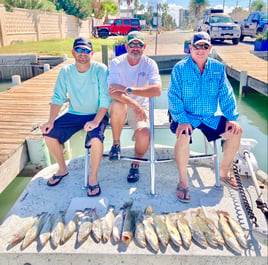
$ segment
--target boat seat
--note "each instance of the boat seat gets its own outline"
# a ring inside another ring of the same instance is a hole
[[[161,125],[155,125],[154,120],[154,98],[150,98],[150,105],[149,109],[150,117],[150,132],[151,136],[150,143],[150,159],[144,158],[138,158],[127,156],[121,156],[120,159],[123,160],[137,161],[142,163],[146,163],[150,164],[150,176],[151,184],[150,191],[152,195],[156,195],[155,171],[155,163],[161,163],[166,162],[175,161],[175,158],[170,158],[164,159],[166,158],[155,159],[155,154],[154,131],[155,128],[169,128],[169,123],[167,122]],[[191,155],[188,160],[194,160],[205,159],[210,158],[214,160],[215,179],[216,181],[215,185],[218,189],[221,185],[220,183],[219,170],[219,160],[217,144],[216,139],[213,143],[213,153],[208,153],[208,142],[204,136],[205,146],[205,154]],[[85,142],[85,148],[86,152],[85,157],[84,183],[83,188],[87,189],[87,185],[89,170],[89,166],[90,146],[87,140]],[[108,154],[104,154],[103,157],[108,157]]]

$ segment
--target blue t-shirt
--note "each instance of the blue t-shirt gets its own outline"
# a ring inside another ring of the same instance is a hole
[[[101,106],[108,109],[111,101],[108,90],[108,86],[107,81],[108,71],[107,67],[103,64],[98,62],[93,61],[88,71],[83,73],[78,72],[75,63],[65,66],[61,69],[56,82],[54,90],[54,94],[52,97],[51,104],[59,104],[61,107],[68,97],[70,102],[68,112],[74,114],[82,115],[91,114],[96,114]]]

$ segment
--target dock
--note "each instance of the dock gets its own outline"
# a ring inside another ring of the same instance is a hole
[[[0,92],[0,194],[21,171],[29,161],[26,143],[26,139],[31,133],[34,127],[41,124],[46,121],[49,115],[49,103],[52,95],[55,82],[59,71],[63,65],[68,64],[74,60],[70,59],[65,62],[42,74],[28,80],[4,92]],[[218,55],[226,64],[237,77],[241,70],[247,70],[249,79],[256,80],[253,82],[259,82],[263,87],[262,91],[266,91],[264,94],[267,96],[267,62],[251,54],[248,47],[242,43],[241,46],[233,46],[227,45],[215,46]],[[157,56],[154,56],[153,36],[150,36],[146,50],[146,54],[154,58],[157,57],[164,60],[165,54],[170,62],[173,53],[175,58],[184,58],[182,45],[174,44],[170,44],[167,48],[163,49],[168,44],[163,44]],[[158,37],[161,44],[161,38],[168,38],[170,31]],[[95,53],[95,60],[101,60],[101,54]],[[254,60],[253,64],[248,63],[252,60]],[[171,63],[175,64],[174,59]]]

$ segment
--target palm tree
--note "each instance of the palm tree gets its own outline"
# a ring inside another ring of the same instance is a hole
[[[130,4],[133,3],[133,0],[125,0],[127,4],[128,8],[127,17],[129,17],[129,12]]]
[[[189,6],[190,12],[193,14],[194,18],[194,30],[198,30],[197,29],[198,22],[201,17],[201,15],[204,9],[209,5],[208,0],[191,0]]]

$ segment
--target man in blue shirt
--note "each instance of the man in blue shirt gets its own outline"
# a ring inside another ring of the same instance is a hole
[[[171,79],[168,94],[169,110],[172,120],[170,127],[172,132],[176,134],[177,138],[175,146],[175,155],[179,173],[179,182],[177,188],[177,195],[180,201],[186,202],[190,201],[187,173],[187,166],[190,154],[189,145],[191,141],[191,135],[195,127],[203,131],[209,142],[221,137],[227,140],[224,145],[224,152],[220,167],[220,178],[232,187],[236,189],[238,188],[235,178],[229,172],[234,157],[239,147],[242,133],[242,129],[236,121],[238,117],[236,107],[236,103],[232,88],[227,78],[224,67],[221,63],[214,59],[208,57],[210,51],[212,47],[210,37],[206,32],[199,32],[194,34],[190,46],[190,56],[179,62],[175,65],[171,75]],[[217,110],[219,106],[221,113]]]
[[[72,53],[76,63],[65,66],[61,69],[55,85],[50,107],[50,115],[48,121],[42,125],[42,131],[49,150],[57,162],[59,167],[57,172],[48,180],[47,185],[52,186],[59,184],[63,177],[68,175],[67,167],[63,155],[62,144],[68,140],[73,134],[82,129],[87,130],[87,141],[90,141],[91,149],[91,170],[88,182],[88,187],[87,196],[96,196],[100,194],[101,190],[98,182],[97,175],[103,152],[104,131],[108,121],[106,114],[108,110],[111,100],[109,96],[107,83],[108,69],[104,64],[92,61],[93,54],[91,41],[84,38],[78,38],[74,41]],[[68,97],[69,101],[69,109],[65,114],[57,118],[61,107]]]

